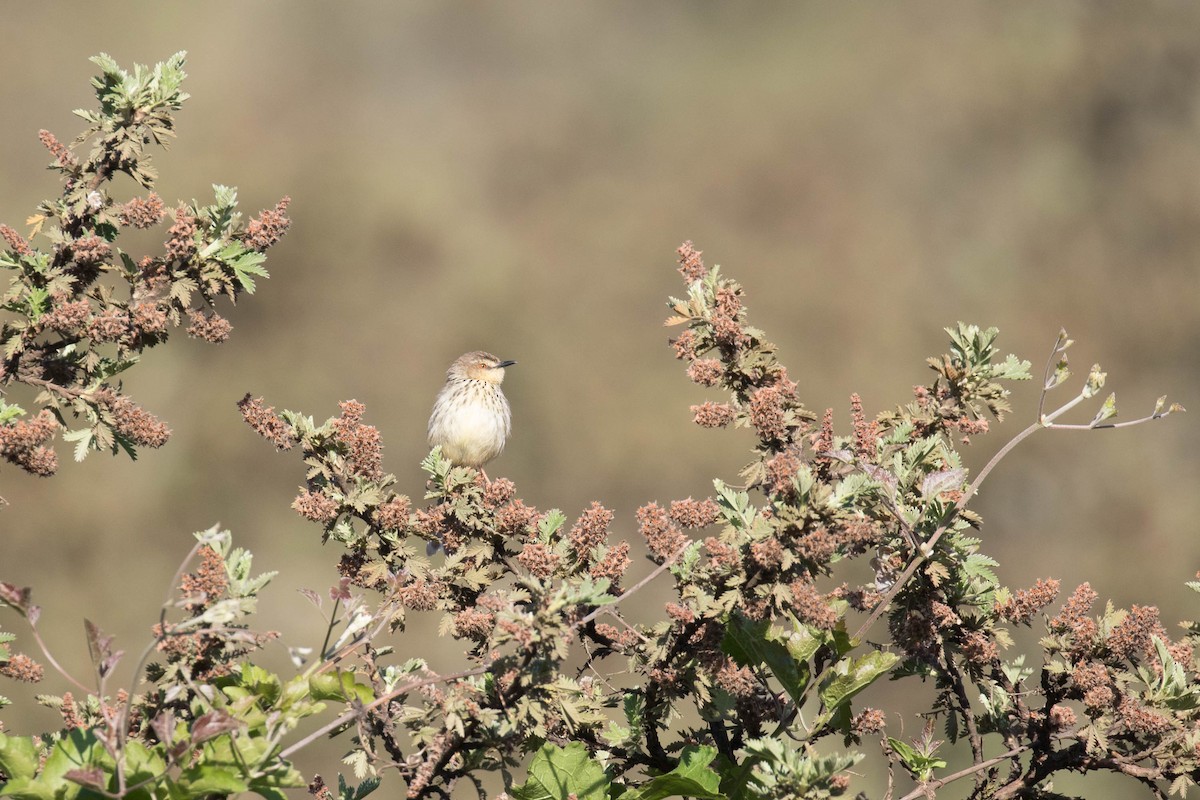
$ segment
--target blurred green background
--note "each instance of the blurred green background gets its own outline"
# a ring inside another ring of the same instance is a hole
[[[745,285],[752,323],[767,329],[811,408],[834,407],[844,427],[852,391],[874,412],[911,399],[911,385],[930,379],[923,358],[946,350],[942,327],[963,320],[1001,328],[1001,346],[1041,366],[1061,325],[1075,338],[1075,368],[1102,361],[1126,419],[1148,412],[1159,394],[1200,407],[1200,5],[1177,3],[732,4],[702,3],[216,3],[7,4],[0,62],[0,221],[19,227],[40,199],[58,193],[36,130],[46,127],[68,141],[82,127],[70,109],[92,106],[90,54],[107,51],[126,67],[189,51],[186,102],[172,151],[156,156],[164,200],[209,199],[211,182],[237,185],[248,214],[291,194],[294,229],[270,255],[272,278],[230,313],[235,335],[219,348],[177,336],[128,376],[131,394],[175,429],[170,444],[135,463],[94,455],[80,466],[69,461],[52,481],[0,469],[0,578],[35,587],[47,639],[68,666],[84,671],[83,612],[137,653],[191,532],[221,521],[266,569],[283,570],[262,604],[262,622],[293,644],[318,645],[323,623],[294,592],[331,584],[337,554],[288,508],[303,473],[295,455],[279,455],[242,424],[233,404],[246,392],[323,419],[350,396],[362,401],[387,442],[385,467],[419,498],[426,418],[448,362],[476,347],[519,361],[504,385],[514,408],[514,438],[489,472],[513,478],[527,501],[575,515],[594,498],[617,510],[619,534],[634,537],[633,510],[644,502],[708,494],[713,476],[732,479],[747,458],[748,433],[704,431],[691,425],[688,405],[716,396],[690,384],[666,344],[664,297],[682,292],[673,249],[687,237]],[[1158,604],[1168,625],[1198,612],[1184,584],[1200,566],[1197,420],[1187,414],[1145,428],[1093,433],[1043,432],[1011,454],[979,497],[986,543],[1010,586],[1056,575],[1068,590],[1084,580],[1118,604]],[[1016,418],[968,448],[975,468],[1036,414],[1037,386],[1015,393]],[[13,730],[53,724],[49,712],[18,708],[5,714]],[[300,765],[332,774],[340,744]],[[430,649],[428,630],[412,646]]]

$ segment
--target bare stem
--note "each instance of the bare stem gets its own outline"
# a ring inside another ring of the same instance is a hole
[[[31,632],[35,641],[38,645],[45,660],[64,678],[87,694],[91,694],[93,690],[76,679],[65,670],[51,654],[35,625],[31,624]]]
[[[1069,344],[1065,329],[1060,328],[1060,332],[1053,348],[1048,358],[1044,372],[1044,376],[1042,388],[1039,398],[1037,414],[1037,418],[1041,419],[1043,415],[1044,405],[1046,397],[1050,388],[1049,383],[1051,375],[1057,365],[1056,356],[1064,352]]]
[[[85,392],[60,385],[47,380],[30,377],[21,377],[19,376],[15,378],[18,382],[40,387],[47,391],[54,392],[70,398],[77,398],[83,396]]]
[[[322,659],[327,659],[328,646],[332,632],[337,622],[337,615],[341,600],[340,593],[335,599],[333,607],[326,630],[324,640],[319,651]]]
[[[1169,414],[1165,413],[1154,413],[1141,418],[1115,423],[1104,423],[1095,425],[1085,424],[1063,424],[1055,423],[1047,424],[1046,427],[1050,429],[1063,430],[1094,430],[1124,428],[1147,423],[1164,418]]]

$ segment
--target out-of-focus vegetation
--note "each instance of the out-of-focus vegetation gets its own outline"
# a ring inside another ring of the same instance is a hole
[[[232,315],[233,337],[220,349],[189,341],[149,355],[127,386],[174,429],[172,446],[130,462],[66,464],[51,483],[3,470],[0,570],[36,587],[47,616],[87,605],[108,631],[139,647],[153,618],[139,619],[144,590],[164,588],[195,531],[219,519],[270,568],[289,567],[272,591],[332,583],[332,553],[319,551],[288,506],[297,482],[243,427],[233,403],[249,390],[288,407],[327,408],[350,394],[367,403],[390,445],[385,464],[410,494],[423,490],[424,424],[446,362],[477,346],[520,361],[505,388],[514,408],[514,439],[490,472],[511,477],[530,501],[576,513],[594,498],[615,509],[633,540],[632,510],[649,500],[709,493],[708,479],[739,460],[749,439],[707,436],[690,424],[686,406],[708,398],[673,371],[658,299],[676,288],[667,253],[690,236],[730,262],[755,299],[755,322],[772,331],[809,407],[845,414],[853,390],[871,413],[891,407],[927,377],[914,364],[941,345],[941,326],[965,318],[1002,328],[1007,349],[1036,359],[1064,325],[1086,346],[1081,363],[1103,357],[1125,409],[1147,406],[1163,391],[1187,404],[1200,396],[1200,224],[1200,10],[1190,6],[947,4],[740,7],[691,4],[520,5],[215,3],[153,7],[123,3],[6,7],[0,135],[4,163],[0,219],[16,226],[56,182],[35,132],[78,128],[64,109],[89,105],[87,56],[104,49],[122,62],[151,62],[188,49],[193,97],[178,119],[186,145],[157,158],[166,203],[207,196],[212,180],[243,187],[243,206],[265,208],[287,192],[295,227],[272,255],[274,280]],[[1048,573],[1121,602],[1159,603],[1167,620],[1192,615],[1183,584],[1199,561],[1196,425],[1185,415],[1165,435],[1045,433],[1008,458],[977,505],[1004,583],[1023,586]],[[324,629],[319,619],[290,618],[266,596],[261,615],[293,644]],[[81,639],[58,627],[55,652],[87,662]],[[1014,393],[1015,419],[1033,418],[1037,387]],[[788,275],[791,292],[767,292]],[[77,503],[54,503],[66,486]]]

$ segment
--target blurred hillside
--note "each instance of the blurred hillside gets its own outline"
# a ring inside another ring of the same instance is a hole
[[[853,390],[874,412],[908,400],[912,384],[929,380],[923,358],[946,349],[942,326],[961,320],[1000,327],[1002,346],[1041,365],[1061,325],[1073,335],[1077,370],[1101,360],[1126,418],[1149,412],[1158,394],[1200,408],[1200,6],[1119,3],[820,5],[649,4],[237,3],[221,0],[200,4],[13,4],[5,7],[6,46],[0,50],[1,220],[17,227],[57,186],[35,132],[46,127],[68,141],[81,128],[69,110],[92,105],[88,56],[107,51],[126,67],[187,49],[190,99],[179,116],[177,145],[157,157],[164,199],[208,198],[212,182],[238,185],[248,214],[291,194],[294,227],[267,264],[274,276],[233,312],[234,338],[218,348],[178,336],[130,375],[131,393],[175,428],[171,443],[133,463],[94,456],[45,482],[5,468],[0,475],[0,578],[34,586],[49,640],[71,665],[86,663],[79,609],[136,652],[156,614],[144,601],[161,595],[193,532],[220,520],[266,569],[282,569],[262,619],[298,645],[320,636],[321,620],[290,613],[295,588],[329,585],[336,555],[287,507],[303,474],[296,457],[276,454],[242,424],[233,403],[247,392],[324,419],[350,396],[364,402],[388,445],[386,467],[419,499],[426,418],[448,362],[476,347],[518,360],[505,386],[514,408],[514,439],[489,472],[512,477],[529,502],[575,515],[594,498],[617,510],[619,529],[633,536],[632,510],[647,501],[708,494],[712,477],[735,477],[750,437],[693,427],[687,407],[710,396],[688,382],[666,343],[664,297],[682,292],[673,249],[688,237],[746,286],[751,319],[776,341],[810,408],[835,407],[844,426]],[[989,548],[1011,586],[1057,575],[1068,589],[1084,579],[1117,604],[1158,603],[1167,622],[1198,614],[1182,584],[1200,567],[1197,419],[1184,415],[1153,426],[1106,433],[1040,433],[997,470],[979,501]],[[970,446],[976,467],[1035,415],[1037,386],[1015,396],[1016,419]]]

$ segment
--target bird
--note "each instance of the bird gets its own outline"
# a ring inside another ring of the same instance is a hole
[[[431,448],[440,446],[442,454],[452,463],[478,470],[486,481],[490,480],[482,467],[501,453],[511,432],[511,413],[509,404],[501,389],[506,368],[516,364],[514,360],[503,360],[485,351],[471,351],[457,358],[448,368],[445,383],[436,398],[428,426],[428,442]]]

